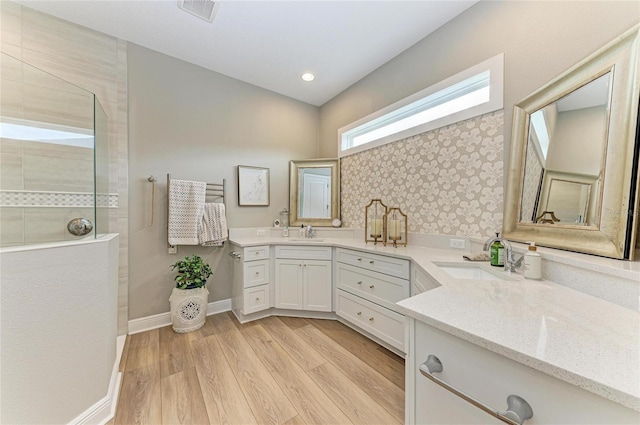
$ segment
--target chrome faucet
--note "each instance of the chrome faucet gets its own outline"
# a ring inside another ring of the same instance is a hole
[[[508,274],[516,272],[516,268],[520,267],[521,264],[524,258],[524,255],[515,261],[513,249],[509,241],[501,237],[497,236],[489,239],[484,243],[483,247],[483,251],[489,251],[492,244],[497,241],[503,244],[505,248],[505,270]]]
[[[311,224],[307,225],[305,233],[306,238],[310,239],[316,236],[316,231],[312,228]]]

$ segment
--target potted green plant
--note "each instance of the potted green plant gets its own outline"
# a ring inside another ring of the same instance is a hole
[[[194,255],[190,257],[188,256],[183,259],[178,261],[171,266],[172,271],[173,270],[177,269],[178,274],[174,279],[176,283],[176,288],[181,289],[188,289],[199,288],[205,286],[206,280],[212,273],[210,266],[198,255]]]
[[[184,333],[196,330],[203,326],[206,320],[206,314],[209,292],[205,286],[207,279],[213,272],[209,265],[199,256],[194,254],[176,262],[171,266],[171,270],[177,270],[178,274],[173,278],[176,285],[169,299],[170,303],[172,324],[173,330],[178,333]]]

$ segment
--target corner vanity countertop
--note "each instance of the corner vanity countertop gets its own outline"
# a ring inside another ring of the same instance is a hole
[[[231,243],[241,246],[280,244],[333,246],[360,250],[409,259],[436,280],[441,286],[399,302],[399,310],[408,316],[537,370],[640,412],[640,313],[548,281],[527,280],[520,274],[511,275],[511,280],[481,280],[475,281],[453,278],[437,266],[434,262],[463,262],[464,251],[413,246],[395,248],[388,246],[366,244],[360,240],[348,238],[325,238],[320,242],[293,241],[282,238],[234,238]]]

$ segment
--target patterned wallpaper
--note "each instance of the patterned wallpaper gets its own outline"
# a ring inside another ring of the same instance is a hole
[[[401,208],[408,216],[409,232],[484,237],[491,236],[501,229],[503,205],[503,111],[497,111],[342,158],[341,163],[341,201],[343,226],[353,228],[364,228],[364,206],[373,198],[380,198],[388,206]]]

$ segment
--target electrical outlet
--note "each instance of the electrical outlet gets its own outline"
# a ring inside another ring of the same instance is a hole
[[[465,247],[465,240],[463,239],[450,239],[450,247],[453,248],[464,249]]]
[[[168,249],[168,253],[171,254],[177,254],[177,246],[169,246]]]
[[[256,235],[259,236],[266,236],[266,230],[264,229],[259,229],[256,231]]]

